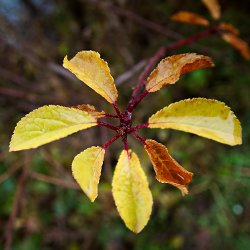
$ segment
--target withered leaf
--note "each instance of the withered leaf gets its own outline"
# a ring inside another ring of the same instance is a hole
[[[209,67],[213,67],[214,65],[210,57],[205,56],[194,53],[187,53],[185,54],[173,55],[162,60],[158,65],[154,71],[153,70],[147,80],[146,87],[146,91],[153,92],[157,91],[167,84],[173,84],[179,80],[180,76],[191,71],[205,68]]]
[[[247,43],[238,37],[232,34],[228,33],[222,35],[223,39],[230,44],[241,53],[241,54],[245,59],[250,60],[250,49]]]
[[[240,32],[236,27],[229,23],[225,22],[221,22],[219,25],[220,30],[231,33],[237,36],[238,34],[239,36]]]
[[[218,0],[202,0],[202,1],[209,11],[212,17],[217,20],[220,18],[221,14],[221,8],[219,3]]]
[[[209,21],[204,17],[195,13],[187,11],[181,11],[179,12],[178,12],[172,16],[171,15],[171,20],[181,22],[192,24],[200,25],[204,26],[208,26],[209,25]]]
[[[153,140],[149,139],[145,141],[145,145],[144,147],[148,154],[150,158],[154,168],[156,175],[157,180],[160,182],[164,183],[168,183],[175,186],[181,190],[183,196],[184,195],[188,193],[187,187],[191,181],[193,173],[190,172],[186,170],[176,161],[172,158],[168,152],[167,148],[163,145]]]
[[[77,109],[84,111],[85,111],[95,118],[101,118],[105,116],[105,112],[103,111],[97,111],[95,107],[93,105],[85,104],[80,104],[82,105],[76,105],[71,107]]]

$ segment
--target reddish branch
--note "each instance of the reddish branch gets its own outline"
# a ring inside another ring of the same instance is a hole
[[[146,79],[150,73],[155,64],[161,59],[165,56],[168,51],[174,50],[178,48],[191,43],[202,38],[219,32],[219,28],[217,27],[210,27],[209,29],[203,32],[201,32],[191,37],[183,39],[168,46],[161,47],[152,57],[148,59],[148,61],[147,65],[144,70],[141,74],[139,78],[138,83],[134,89],[131,96],[127,109],[130,113],[133,110],[148,93],[146,90],[142,94],[138,99],[138,96],[140,93],[146,82]]]
[[[147,123],[139,125],[135,127],[131,127],[132,121],[132,112],[135,107],[147,96],[149,92],[145,89],[142,93],[142,90],[146,83],[146,79],[152,70],[155,64],[166,55],[166,53],[170,51],[191,43],[202,38],[219,32],[219,27],[211,27],[207,30],[199,33],[191,37],[183,39],[170,45],[161,47],[156,52],[152,57],[148,59],[148,62],[144,70],[139,77],[138,82],[136,86],[133,90],[132,94],[125,112],[121,113],[115,101],[112,105],[117,115],[107,115],[105,116],[119,118],[120,122],[120,126],[113,126],[109,124],[101,122],[98,122],[98,125],[106,127],[117,132],[117,135],[110,139],[103,147],[105,149],[109,146],[116,140],[121,136],[124,145],[124,149],[126,150],[129,156],[127,138],[128,133],[133,133],[138,140],[145,144],[145,140],[136,133],[137,130],[148,127]]]
[[[120,138],[120,134],[118,134],[113,137],[102,146],[103,149],[105,150],[114,142],[119,138]]]

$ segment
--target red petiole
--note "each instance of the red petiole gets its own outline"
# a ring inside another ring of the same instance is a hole
[[[143,128],[146,128],[150,125],[147,123],[138,125],[134,127],[131,126],[132,122],[132,112],[137,105],[147,96],[149,92],[145,89],[142,93],[142,88],[145,87],[146,79],[150,73],[155,64],[162,58],[166,55],[166,53],[170,51],[191,43],[202,38],[219,32],[219,27],[211,27],[207,30],[199,33],[191,37],[183,39],[177,42],[170,45],[161,47],[152,57],[148,59],[148,63],[144,70],[141,74],[139,78],[138,82],[136,86],[133,90],[128,104],[126,110],[122,113],[119,109],[116,102],[112,103],[112,105],[116,113],[115,115],[111,114],[105,114],[105,117],[115,118],[119,118],[120,122],[120,126],[114,126],[110,124],[102,122],[98,122],[98,125],[101,126],[106,127],[112,130],[117,132],[117,135],[112,138],[104,144],[103,148],[105,149],[112,144],[116,140],[121,137],[123,142],[124,148],[127,152],[128,156],[130,157],[129,153],[128,148],[127,138],[128,134],[133,133],[134,136],[145,145],[145,140],[141,136],[136,133],[136,131]]]

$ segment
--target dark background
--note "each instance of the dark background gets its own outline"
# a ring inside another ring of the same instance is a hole
[[[106,154],[97,200],[92,204],[78,188],[71,175],[71,162],[75,155],[91,145],[101,145],[113,134],[105,129],[93,128],[30,151],[8,153],[8,146],[11,135],[18,120],[32,110],[46,104],[59,104],[67,106],[85,103],[90,103],[101,109],[112,112],[107,102],[61,67],[63,58],[67,54],[71,57],[81,50],[96,50],[107,61],[118,86],[120,107],[125,107],[131,92],[131,87],[136,84],[141,67],[137,72],[131,72],[132,67],[154,53],[160,46],[169,44],[204,30],[204,28],[171,22],[169,17],[178,10],[191,10],[210,18],[208,12],[200,1],[182,0],[133,1],[123,0],[104,1],[78,0],[0,0],[0,174],[0,249],[4,249],[5,239],[13,236],[12,249],[22,250],[33,249],[93,249],[121,250],[126,249],[146,250],[175,249],[229,249],[244,250],[250,247],[250,158],[250,111],[250,80],[249,63],[218,36],[211,36],[170,53],[193,52],[211,56],[216,64],[216,68],[196,71],[186,75],[177,83],[147,97],[139,106],[134,118],[134,123],[146,122],[148,117],[159,109],[172,102],[187,98],[198,97],[214,98],[224,102],[231,107],[241,122],[243,129],[243,146],[232,147],[182,132],[167,130],[142,130],[141,135],[147,138],[156,139],[167,146],[172,155],[186,168],[195,173],[189,195],[183,198],[178,190],[168,185],[157,183],[150,162],[140,143],[131,138],[129,142],[133,150],[139,154],[142,165],[147,174],[154,200],[153,213],[147,226],[139,235],[135,235],[125,227],[116,210],[110,190],[113,170],[122,147],[120,140],[112,145]],[[240,29],[242,38],[249,43],[250,39],[249,1],[225,1],[221,2],[223,13],[221,20],[230,22]]]

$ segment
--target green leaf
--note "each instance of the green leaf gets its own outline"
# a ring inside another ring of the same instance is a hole
[[[112,191],[116,206],[121,217],[124,221],[127,227],[135,233],[139,233],[145,226],[148,222],[152,209],[152,197],[150,189],[149,190],[147,179],[142,169],[138,158],[136,154],[130,151],[130,158],[127,153],[124,149],[119,158],[114,174],[112,185]]]
[[[76,180],[82,189],[92,202],[95,200],[98,194],[98,185],[101,173],[105,152],[106,151],[102,148],[97,146],[98,147],[91,147],[85,150],[76,156],[73,161],[72,166],[72,170],[73,176]]]
[[[14,131],[10,144],[10,151],[17,151],[26,149],[35,148],[42,145],[67,136],[81,130],[97,125],[96,119],[86,112],[77,109],[54,105],[50,105],[48,106],[44,106],[33,111],[28,114],[19,121]]]
[[[239,121],[229,107],[224,104],[224,103],[214,100],[202,98],[194,98],[180,101],[172,104],[164,108],[153,115],[149,119],[149,128],[163,128],[161,129],[169,128],[179,130],[196,134],[225,144],[232,145],[242,144],[242,137],[241,126]]]

